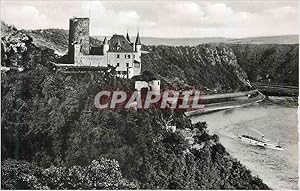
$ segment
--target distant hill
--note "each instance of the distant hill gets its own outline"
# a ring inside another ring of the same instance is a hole
[[[148,45],[159,45],[180,46],[195,46],[200,44],[219,43],[241,44],[299,44],[299,36],[297,35],[283,35],[279,36],[266,36],[260,37],[238,38],[234,38],[214,37],[192,38],[165,38],[145,37],[141,37],[141,40],[143,44]],[[95,36],[96,39],[103,40],[104,36]],[[131,37],[131,39],[135,39],[135,37]]]

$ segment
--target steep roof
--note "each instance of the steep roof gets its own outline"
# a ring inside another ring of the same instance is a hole
[[[135,44],[137,45],[141,45],[140,36],[139,38],[139,33],[138,31]]]
[[[119,35],[115,34],[116,35],[113,35],[109,41],[109,52],[133,52],[133,45],[129,42],[128,41],[123,35]],[[117,48],[118,47],[120,48]]]
[[[127,31],[126,39],[130,42],[130,38],[128,33]]]
[[[104,44],[108,44],[108,41],[106,37],[105,36],[103,43]]]

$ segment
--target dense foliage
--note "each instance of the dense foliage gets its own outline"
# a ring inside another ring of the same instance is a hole
[[[247,74],[248,77],[251,82],[261,82],[274,84],[278,84],[298,86],[299,58],[299,44],[289,45],[270,45],[240,44],[232,44],[227,46],[231,47],[236,57],[238,63]]]
[[[162,80],[172,84],[178,80],[182,81],[188,85],[190,85],[207,92],[217,91],[218,92],[224,92],[242,90],[248,89],[248,79],[246,74],[237,63],[235,56],[231,50],[223,46],[205,45],[199,45],[195,47],[182,46],[178,47],[166,46],[143,46],[143,49],[150,53],[142,55],[143,65],[143,70],[150,70],[157,74]]]
[[[94,160],[89,165],[85,166],[59,167],[51,166],[45,169],[36,166],[25,161],[19,161],[8,159],[1,163],[1,188],[4,189],[70,189],[134,189],[135,185],[129,182],[123,178],[117,161],[102,158],[98,161]]]

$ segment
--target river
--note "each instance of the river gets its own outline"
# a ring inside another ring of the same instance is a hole
[[[251,170],[253,175],[258,176],[270,187],[273,189],[294,189],[298,190],[298,143],[297,114],[297,108],[288,107],[284,107],[276,105],[258,105],[216,112],[194,117],[190,117],[193,123],[200,121],[206,121],[208,125],[209,134],[216,134],[220,137],[220,141],[231,155],[236,158],[250,170]],[[260,132],[273,142],[279,143],[285,150],[281,151],[269,149],[264,149],[248,145],[239,141],[237,137],[242,134],[255,135],[253,136],[259,137],[259,131]]]

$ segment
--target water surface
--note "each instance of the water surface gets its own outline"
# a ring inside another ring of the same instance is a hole
[[[193,123],[200,121],[206,121],[208,125],[208,129],[210,133],[219,135],[220,141],[231,155],[236,158],[249,169],[251,170],[253,175],[258,175],[269,186],[273,189],[298,189],[298,141],[297,118],[297,108],[286,107],[267,105],[255,105],[257,106],[252,106],[217,112],[190,118]],[[279,143],[285,150],[284,151],[280,151],[269,149],[263,149],[249,145],[238,140],[237,137],[242,134],[247,134],[259,137],[260,136],[259,132],[263,134],[273,142]]]

